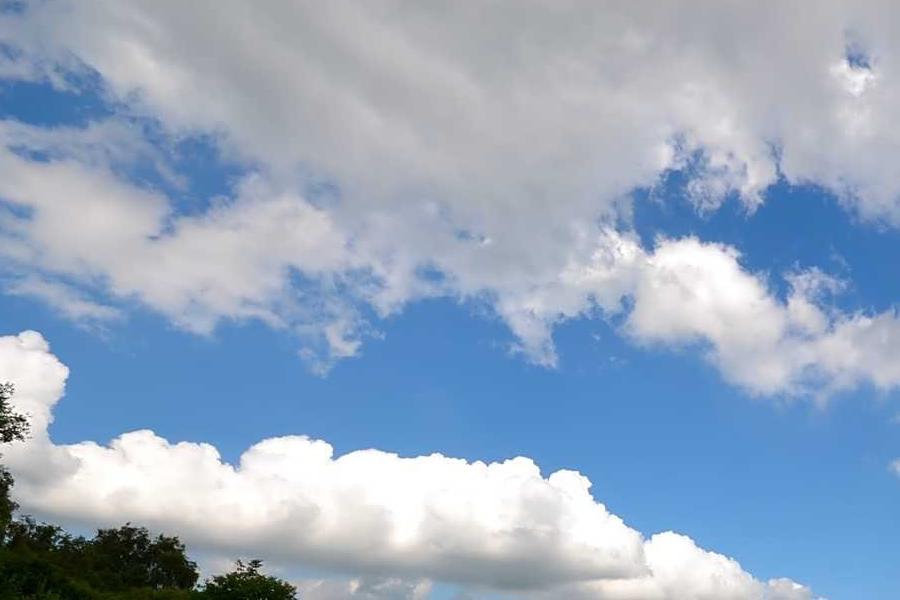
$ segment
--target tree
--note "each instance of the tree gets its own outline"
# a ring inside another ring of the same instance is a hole
[[[28,432],[29,428],[27,419],[24,415],[14,412],[11,404],[11,400],[15,392],[14,384],[7,382],[5,383],[0,383],[0,443],[7,443],[18,440],[23,441]]]
[[[160,536],[152,539],[145,529],[127,525],[117,529],[102,530],[92,539],[70,535],[58,526],[38,523],[26,516],[12,522],[5,547],[0,547],[0,600],[189,600],[200,597],[193,589],[198,577],[195,565],[185,557],[183,545],[175,538]]]
[[[246,563],[238,559],[234,571],[224,575],[216,576],[206,582],[202,597],[211,600],[296,600],[296,591],[295,587],[275,577],[265,575],[260,572],[263,563],[258,560],[251,560]]]
[[[31,517],[26,516],[12,521],[9,525],[4,547],[0,547],[0,600],[94,600],[98,597],[88,585],[72,574],[82,575],[85,569],[81,558],[86,542],[83,537],[73,537],[57,526],[35,522]]]
[[[13,515],[18,506],[10,497],[10,492],[14,482],[11,474],[0,464],[0,541],[4,540]]]
[[[29,430],[28,422],[25,416],[15,412],[10,404],[15,391],[14,385],[10,382],[0,383],[0,443],[7,443],[24,440]],[[10,497],[10,492],[13,485],[12,475],[0,464],[0,541],[4,538],[17,505]]]
[[[114,591],[136,588],[148,588],[153,590],[170,589],[188,590],[194,587],[199,577],[196,564],[187,558],[184,545],[177,537],[159,536],[151,538],[147,529],[127,524],[118,529],[100,529],[94,539],[90,541],[85,551],[93,576],[92,585],[98,589]]]

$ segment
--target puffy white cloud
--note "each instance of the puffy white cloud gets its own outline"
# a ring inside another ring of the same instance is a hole
[[[822,293],[840,287],[836,281],[815,270],[791,274],[788,279],[791,289],[786,301],[780,301],[768,288],[764,279],[743,269],[733,248],[716,244],[704,244],[693,238],[665,240],[647,257],[632,295],[634,306],[627,318],[625,330],[637,340],[670,344],[700,343],[708,348],[709,358],[729,379],[753,392],[764,394],[812,392],[824,393],[868,383],[883,389],[890,389],[900,385],[900,320],[893,309],[876,315],[848,314],[823,308],[818,302]]]
[[[900,319],[893,309],[879,314],[845,313],[826,307],[822,301],[825,295],[838,292],[843,284],[815,269],[787,274],[790,291],[786,299],[779,299],[763,276],[743,269],[738,252],[728,245],[701,242],[697,238],[660,239],[652,250],[645,250],[631,237],[607,231],[599,239],[594,253],[586,263],[570,263],[554,283],[533,288],[523,295],[499,300],[499,309],[525,344],[533,344],[539,354],[553,323],[598,309],[609,316],[622,315],[622,333],[639,343],[675,346],[698,345],[726,378],[755,394],[823,394],[867,384],[886,390],[900,386]]]
[[[614,232],[634,188],[654,185],[667,170],[687,168],[688,194],[700,210],[714,210],[731,193],[752,210],[780,175],[792,183],[821,185],[865,218],[900,224],[900,177],[886,160],[900,145],[892,114],[900,96],[896,75],[900,50],[880,2],[820,2],[815,13],[781,2],[764,9],[697,0],[648,12],[637,6],[588,3],[498,2],[475,8],[454,4],[273,2],[251,11],[241,2],[194,4],[111,0],[85,5],[62,0],[36,3],[0,16],[0,39],[8,46],[0,70],[6,77],[47,78],[55,85],[78,89],[98,83],[114,109],[151,120],[163,137],[206,136],[224,156],[254,171],[208,209],[180,213],[173,198],[126,180],[123,163],[146,160],[177,186],[178,170],[124,118],[73,128],[42,129],[6,121],[0,129],[0,198],[31,214],[0,213],[0,252],[21,271],[41,270],[44,281],[59,275],[117,300],[138,300],[198,333],[211,331],[221,319],[257,319],[298,333],[326,349],[324,360],[311,346],[301,352],[319,369],[357,352],[368,327],[359,314],[371,308],[383,316],[420,297],[438,295],[486,301],[515,333],[516,347],[537,364],[556,365],[552,328],[562,320],[596,313],[617,314],[633,302],[625,330],[637,340],[678,345],[700,342],[726,377],[758,393],[820,392],[867,383],[890,389],[900,380],[895,314],[830,314],[798,282],[787,302],[775,298],[760,277],[742,270],[731,247],[667,239],[651,250],[635,245],[627,231]],[[309,182],[332,184],[336,192],[325,200],[308,195]]]
[[[699,548],[690,538],[671,532],[665,532],[653,536],[645,542],[645,552],[650,573],[642,578],[581,583],[565,588],[563,597],[581,600],[742,600],[751,598],[755,600],[811,600],[815,597],[809,588],[787,579],[774,579],[764,583],[755,579],[743,570],[737,562],[725,556]],[[561,597],[553,591],[537,593],[538,598]]]
[[[437,455],[404,458],[378,450],[359,451],[336,457],[328,443],[299,436],[266,439],[245,451],[236,466],[223,462],[213,445],[187,442],[171,443],[149,431],[126,432],[105,446],[89,441],[65,445],[54,444],[47,434],[53,408],[63,394],[68,371],[36,331],[0,338],[0,378],[17,384],[14,406],[32,416],[33,438],[8,449],[4,459],[17,478],[15,494],[26,510],[59,519],[104,527],[128,519],[180,535],[194,547],[210,552],[260,556],[284,564],[322,567],[361,575],[350,582],[304,582],[309,598],[424,598],[429,588],[422,578],[528,593],[553,593],[553,589],[596,599],[745,600],[812,598],[807,589],[783,580],[764,585],[742,570],[734,560],[699,549],[689,538],[666,532],[646,540],[591,496],[589,480],[574,471],[558,471],[545,478],[532,460],[522,457],[499,463],[468,462]]]
[[[364,578],[346,581],[340,580],[306,580],[297,583],[298,595],[306,600],[427,600],[431,591],[431,586],[429,582],[421,581],[410,581],[393,578]]]
[[[331,567],[352,565],[362,570],[393,570],[443,578],[510,586],[527,586],[596,577],[631,576],[643,569],[641,537],[590,497],[588,480],[576,473],[561,471],[544,478],[533,461],[522,457],[496,464],[470,463],[437,455],[405,458],[372,449],[335,457],[329,444],[299,436],[267,439],[248,449],[235,467],[223,462],[214,446],[184,442],[172,444],[149,431],[128,432],[105,446],[90,442],[54,447],[45,434],[53,406],[60,397],[66,372],[39,334],[31,332],[2,340],[0,359],[3,377],[17,383],[16,405],[34,416],[35,439],[9,451],[5,459],[21,479],[16,495],[28,509],[70,519],[109,523],[128,518],[180,532],[195,545],[246,551]],[[58,466],[53,470],[33,468],[49,459]]]

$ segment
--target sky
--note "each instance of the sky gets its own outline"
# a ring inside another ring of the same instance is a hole
[[[16,383],[15,407],[31,416],[32,438],[3,450],[23,511],[83,532],[131,521],[182,538],[208,575],[239,557],[264,559],[269,571],[293,581],[304,600],[890,600],[900,595],[900,404],[900,260],[900,173],[893,162],[900,149],[900,49],[894,2],[825,2],[816,4],[688,2],[665,4],[576,2],[177,2],[43,0],[0,4],[0,380]]]

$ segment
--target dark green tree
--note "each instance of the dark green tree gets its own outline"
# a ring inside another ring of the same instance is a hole
[[[0,383],[0,443],[6,444],[11,442],[24,440],[29,430],[28,422],[25,416],[14,411],[11,404],[11,400],[15,392],[13,383]],[[13,483],[12,475],[0,463],[0,540],[4,539],[14,512],[17,508],[16,504],[11,498],[10,493]]]
[[[198,597],[193,589],[198,577],[195,565],[185,557],[183,546],[177,539],[163,536],[151,538],[145,529],[127,525],[117,529],[100,530],[93,540],[71,535],[55,525],[37,523],[28,516],[12,521],[6,546],[0,549],[0,600],[14,599],[45,600],[187,600]]]
[[[206,581],[202,597],[209,600],[296,600],[296,591],[295,587],[286,582],[275,577],[265,575],[261,572],[262,562],[258,560],[252,560],[245,562],[238,560],[234,571],[223,575],[216,576]]]
[[[0,383],[0,443],[7,443],[18,440],[20,441],[25,439],[29,429],[27,418],[23,415],[15,412],[12,407],[11,400],[15,392],[15,385],[9,382]]]
[[[196,564],[187,558],[184,546],[178,538],[160,535],[152,539],[147,529],[127,524],[116,529],[101,529],[89,544],[85,554],[91,563],[92,585],[98,589],[114,591],[136,588],[189,590],[194,587],[199,577]]]
[[[85,544],[84,538],[74,538],[56,526],[36,523],[29,517],[14,520],[10,525],[6,545],[0,549],[0,600],[99,600],[99,595],[87,584],[72,573],[83,574],[81,552]]]

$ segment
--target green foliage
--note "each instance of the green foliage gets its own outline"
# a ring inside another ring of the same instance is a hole
[[[179,589],[192,589],[197,581],[198,575],[195,563],[187,559],[184,546],[177,538],[160,535],[153,540],[145,528],[135,527],[128,524],[117,529],[101,529],[87,547],[86,558],[90,561],[89,569],[95,578],[94,587],[115,591],[134,588],[147,588],[157,590],[166,588]]]
[[[100,596],[83,582],[71,577],[57,564],[39,555],[3,547],[0,551],[0,600],[100,600]]]
[[[277,578],[261,574],[261,561],[237,562],[235,571],[208,579],[203,589],[196,589],[198,577],[197,565],[187,557],[184,546],[178,538],[161,535],[152,537],[146,528],[133,526],[129,523],[119,528],[99,530],[92,539],[71,535],[58,526],[36,522],[29,517],[12,519],[17,506],[10,497],[13,476],[0,464],[0,600],[295,600],[295,588]],[[10,401],[15,391],[12,384],[3,382],[0,386],[0,444],[25,439],[28,431],[27,418],[12,411]]]
[[[296,589],[289,584],[277,578],[260,573],[262,562],[258,560],[252,560],[246,563],[238,560],[234,571],[225,575],[216,576],[206,582],[203,594],[203,599],[214,600],[294,600],[296,596]]]
[[[28,517],[11,523],[6,542],[0,552],[0,600],[11,598],[50,600],[105,600],[109,599],[186,600],[193,597],[191,590],[198,577],[195,564],[186,558],[183,545],[175,538],[162,536],[152,539],[146,530],[128,525],[117,529],[102,530],[92,539],[72,536],[57,526],[37,523]]]
[[[10,493],[13,483],[13,476],[0,464],[0,541],[4,538],[7,530],[11,522],[13,514],[18,506],[11,498]]]
[[[28,422],[25,416],[14,412],[11,405],[11,400],[15,391],[13,383],[0,383],[0,443],[7,443],[24,440],[29,430]],[[8,527],[17,506],[10,496],[10,491],[13,484],[12,475],[0,464],[0,540],[2,540]]]
[[[0,443],[7,443],[18,440],[20,441],[25,439],[29,429],[27,418],[23,415],[14,412],[10,403],[15,391],[14,385],[9,382],[4,383],[0,383]]]

